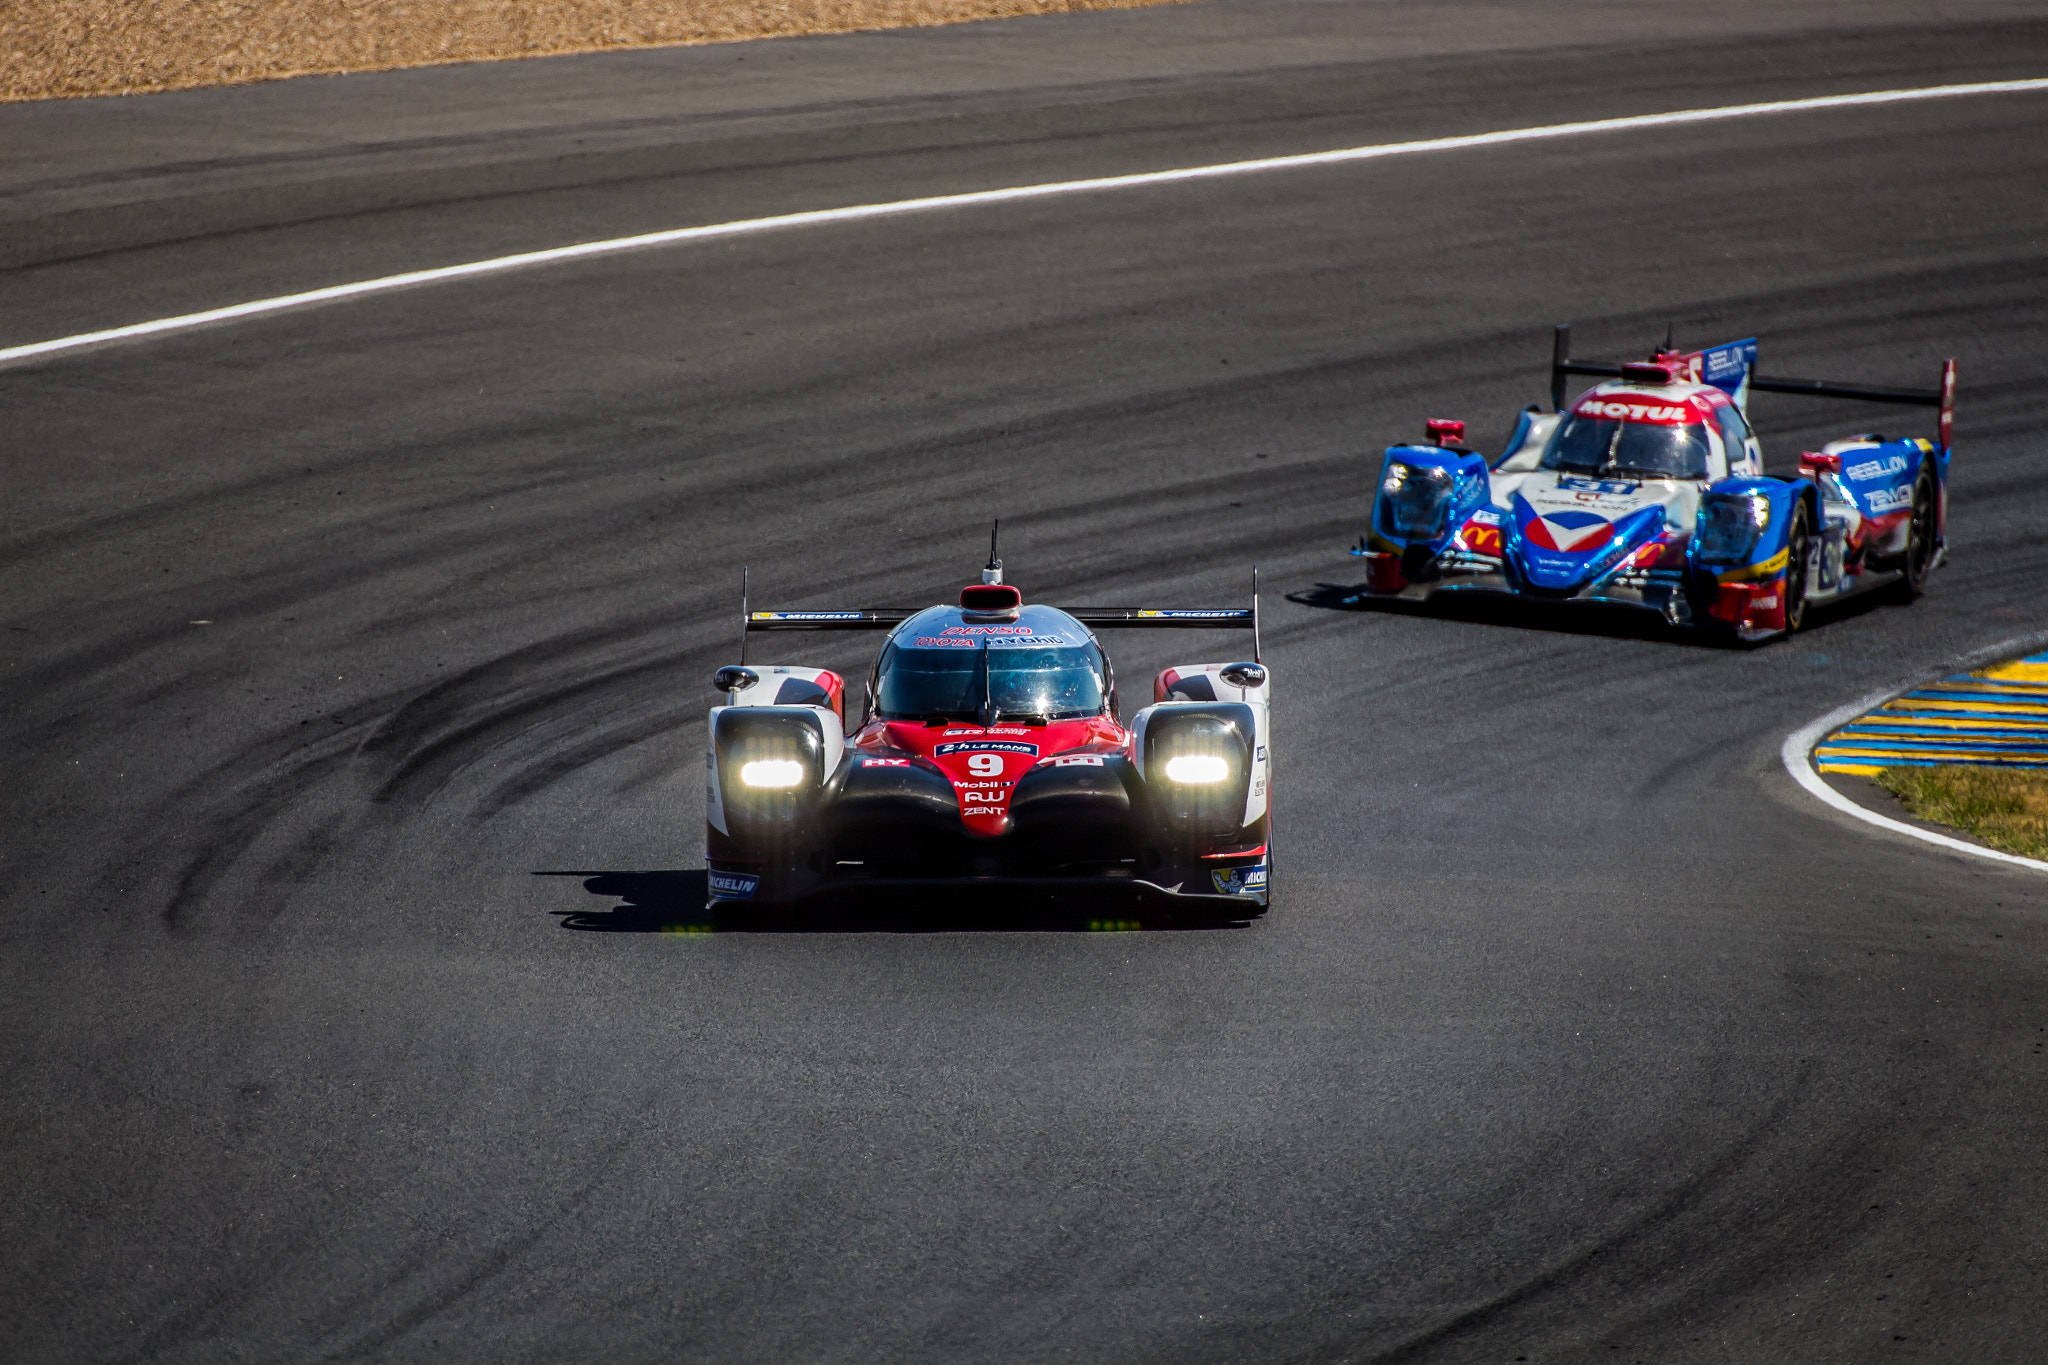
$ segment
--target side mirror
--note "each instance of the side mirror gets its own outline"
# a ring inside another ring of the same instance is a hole
[[[1241,662],[1229,665],[1219,671],[1218,677],[1226,684],[1243,689],[1257,688],[1265,684],[1268,676],[1267,671],[1262,665],[1252,662]]]
[[[714,675],[714,688],[719,691],[730,693],[746,690],[759,682],[759,675],[754,670],[738,665],[720,667]]]

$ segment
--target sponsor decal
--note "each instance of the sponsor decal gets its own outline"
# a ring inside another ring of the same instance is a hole
[[[1247,609],[1199,609],[1195,610],[1140,610],[1136,615],[1141,618],[1214,620],[1248,620],[1251,614]]]
[[[1465,549],[1476,554],[1498,557],[1503,553],[1503,533],[1496,524],[1468,524],[1461,533],[1460,539]]]
[[[1911,502],[1911,489],[1895,487],[1888,489],[1872,489],[1865,494],[1865,500],[1875,514],[1896,510],[1909,506]]]
[[[1266,747],[1262,745],[1257,747],[1255,755],[1255,762],[1263,762],[1266,758]]]
[[[1211,874],[1212,882],[1218,894],[1232,895],[1263,891],[1267,885],[1269,868],[1263,864],[1248,866],[1213,870]]]
[[[1861,481],[1893,475],[1904,472],[1908,466],[1907,458],[1901,454],[1895,454],[1882,461],[1874,460],[1847,467],[1844,471],[1844,476],[1853,481]]]
[[[1567,492],[1577,495],[1593,494],[1633,501],[1642,494],[1639,485],[1628,481],[1608,480],[1569,475],[1560,475],[1555,482],[1555,489],[1560,492]],[[1585,497],[1575,497],[1574,501],[1587,501]],[[1533,496],[1541,497],[1540,492]]]
[[[1584,417],[1606,418],[1660,424],[1684,424],[1692,417],[1691,405],[1650,404],[1610,401],[1599,398],[1591,398],[1580,403],[1575,409],[1575,414]]]
[[[962,810],[963,816],[990,816],[1001,817],[1005,813],[1000,807],[970,806]]]
[[[1591,511],[1574,509],[1549,512],[1530,519],[1522,528],[1523,538],[1538,548],[1585,555],[1612,541],[1615,527],[1607,519]]]
[[[1472,513],[1471,522],[1485,526],[1500,526],[1504,524],[1504,520],[1500,514],[1488,509],[1480,509]]]
[[[1103,755],[1069,755],[1052,758],[1047,766],[1059,767],[1080,766],[1101,767],[1105,766],[1105,760]]]
[[[903,758],[866,758],[861,760],[861,766],[870,767],[905,767],[910,766],[911,760]]]
[[[753,619],[765,621],[815,621],[860,620],[864,613],[857,611],[805,611],[759,612],[753,613]]]
[[[1039,751],[1038,744],[1019,741],[987,740],[983,739],[942,743],[934,747],[937,755],[983,752],[1018,753],[1036,757]]]
[[[760,880],[757,875],[713,870],[708,873],[709,888],[713,897],[724,899],[743,899],[751,897],[755,893]]]
[[[1695,377],[1713,386],[1731,399],[1738,399],[1745,391],[1749,376],[1756,364],[1758,351],[1756,339],[1750,338],[1709,349],[1699,354],[1695,361]]]
[[[1716,384],[1719,380],[1737,377],[1748,367],[1743,346],[1739,343],[1710,350],[1702,355],[1702,371],[1707,382]]]
[[[1000,792],[967,791],[962,794],[963,803],[1001,803],[1005,798]]]
[[[1757,610],[1768,610],[1775,609],[1778,605],[1778,598],[1776,594],[1758,597],[1751,602],[1752,607]]]
[[[1013,785],[1009,782],[999,781],[956,781],[952,784],[959,790],[1004,788]]]
[[[985,644],[991,647],[1058,647],[1073,643],[1067,636],[1056,633],[1037,633],[1026,627],[951,627],[945,628],[941,636],[916,636],[915,646],[921,648],[952,648],[973,649]]]

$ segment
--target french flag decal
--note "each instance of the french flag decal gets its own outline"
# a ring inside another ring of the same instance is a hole
[[[1604,546],[1613,539],[1615,527],[1608,520],[1590,511],[1578,510],[1563,510],[1539,516],[1525,502],[1523,506],[1530,514],[1521,526],[1521,534],[1530,545],[1544,549],[1574,554],[1588,554]]]

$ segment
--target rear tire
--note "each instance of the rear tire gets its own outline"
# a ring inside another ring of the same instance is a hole
[[[1909,605],[1924,593],[1935,559],[1935,523],[1936,489],[1932,472],[1924,468],[1914,486],[1907,546],[1904,553],[1903,576],[1896,590],[1898,600]]]

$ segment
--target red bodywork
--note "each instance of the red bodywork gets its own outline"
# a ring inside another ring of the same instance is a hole
[[[1019,777],[1033,768],[1091,754],[1130,753],[1131,734],[1112,716],[1057,721],[1044,725],[997,725],[986,728],[969,723],[872,720],[848,742],[860,763],[920,762],[945,774],[960,801],[963,827],[972,835],[997,836],[1009,831],[1009,800]]]

